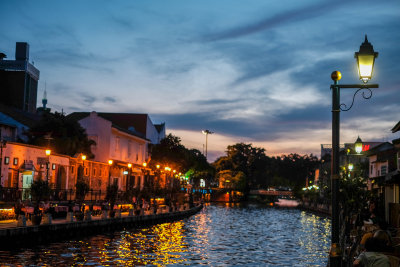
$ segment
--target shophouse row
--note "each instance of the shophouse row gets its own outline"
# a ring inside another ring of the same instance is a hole
[[[142,190],[147,179],[151,179],[152,173],[147,164],[150,159],[149,144],[156,144],[165,137],[165,124],[154,125],[147,114],[82,112],[69,114],[69,117],[77,120],[86,131],[88,138],[96,143],[90,148],[95,157],[89,160],[87,156],[82,153],[78,153],[72,157],[51,152],[51,147],[39,147],[11,141],[9,140],[24,139],[19,136],[24,132],[18,129],[26,129],[30,126],[21,127],[15,123],[6,123],[8,118],[8,122],[16,121],[15,115],[13,119],[4,109],[0,113],[3,119],[1,125],[1,163],[0,167],[1,185],[4,191],[8,191],[13,194],[17,193],[22,199],[30,197],[26,194],[33,180],[40,179],[48,181],[54,195],[52,199],[69,200],[74,193],[76,182],[81,179],[89,185],[91,191],[89,197],[104,198],[107,186],[111,184],[117,184],[120,191],[126,191],[130,189]],[[20,119],[19,124],[23,124]]]

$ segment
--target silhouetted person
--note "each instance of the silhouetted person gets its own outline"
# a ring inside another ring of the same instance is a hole
[[[353,266],[374,267],[372,266],[383,267],[390,267],[390,262],[388,256],[382,253],[386,247],[386,246],[383,245],[382,240],[375,237],[373,237],[366,240],[365,247],[366,251],[361,253],[353,263]]]

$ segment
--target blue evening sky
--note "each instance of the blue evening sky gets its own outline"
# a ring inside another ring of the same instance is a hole
[[[187,0],[107,1],[55,1],[51,0],[29,1],[2,0],[0,4],[0,50],[13,60],[15,53],[15,42],[21,41],[30,43],[30,59],[41,72],[38,96],[39,106],[46,82],[49,106],[54,111],[74,112],[83,111],[149,113],[154,123],[166,122],[167,131],[181,137],[184,145],[202,151],[205,141],[202,128],[216,132],[208,137],[209,160],[223,155],[227,145],[242,142],[265,148],[269,156],[291,153],[313,153],[319,156],[320,144],[331,144],[331,110],[330,73],[335,70],[341,71],[343,76],[341,83],[358,83],[354,55],[366,35],[379,54],[372,83],[380,83],[380,88],[374,90],[372,99],[365,101],[359,94],[351,111],[341,113],[341,143],[355,141],[358,135],[365,141],[389,141],[400,136],[389,131],[400,119],[400,0],[371,1],[367,0],[343,1],[306,0],[196,1]],[[350,105],[354,90],[342,91],[341,101]]]

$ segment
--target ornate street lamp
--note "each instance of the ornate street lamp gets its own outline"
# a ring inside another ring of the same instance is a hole
[[[359,154],[362,152],[362,145],[363,145],[362,141],[358,135],[358,137],[356,141],[354,147],[355,147],[355,151],[358,155]]]
[[[355,53],[355,58],[357,59],[359,74],[360,80],[361,80],[365,83],[367,83],[372,77],[373,70],[375,58],[378,56],[378,53],[374,51],[373,46],[368,41],[367,36],[366,34],[364,43],[360,46],[360,51]]]
[[[366,89],[368,94],[362,93],[363,99],[368,99],[372,97],[372,93],[371,88],[378,88],[379,84],[366,84],[371,79],[374,65],[374,60],[379,53],[374,52],[372,45],[368,41],[366,36],[364,43],[360,47],[359,52],[354,53],[357,60],[359,71],[359,75],[364,84],[359,84],[339,85],[338,82],[341,78],[342,74],[338,71],[335,71],[330,75],[334,83],[331,87],[332,93],[332,161],[331,172],[332,194],[332,210],[331,231],[332,229],[330,256],[330,266],[341,266],[342,254],[344,248],[340,248],[339,231],[340,224],[339,219],[339,201],[338,197],[339,193],[339,168],[339,159],[340,115],[340,111],[347,111],[351,109],[354,103],[355,97],[358,92]],[[353,96],[353,100],[349,108],[344,104],[340,104],[340,88],[353,88],[357,89]]]

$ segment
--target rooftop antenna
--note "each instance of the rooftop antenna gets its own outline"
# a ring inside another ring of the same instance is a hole
[[[46,89],[47,91],[47,85],[45,80],[45,88],[42,101],[44,111],[45,109],[46,111],[47,99],[47,93]]]

